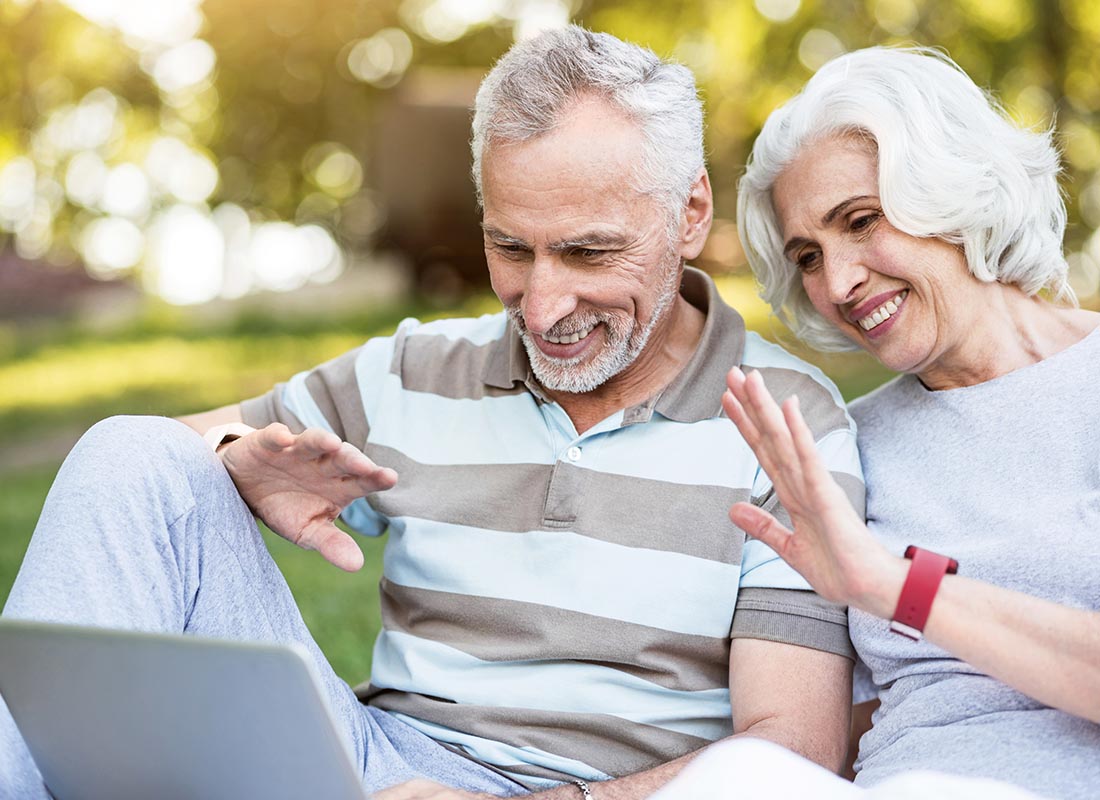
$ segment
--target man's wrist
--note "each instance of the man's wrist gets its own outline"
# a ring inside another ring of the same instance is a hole
[[[589,784],[581,779],[574,779],[573,783],[579,790],[581,794],[582,800],[594,800],[593,795],[590,790]]]

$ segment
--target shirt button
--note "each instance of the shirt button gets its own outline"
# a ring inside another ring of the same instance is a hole
[[[576,462],[580,460],[582,452],[580,447],[574,446],[570,446],[566,452],[567,459],[572,462]]]

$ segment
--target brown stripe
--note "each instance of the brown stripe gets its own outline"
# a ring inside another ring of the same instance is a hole
[[[305,427],[298,419],[281,401],[285,383],[279,383],[270,391],[263,395],[245,400],[240,403],[241,420],[246,424],[256,428],[261,428],[275,422],[281,422],[296,433],[301,432]]]
[[[369,430],[355,372],[355,362],[362,348],[356,348],[313,369],[305,379],[306,388],[333,431],[344,440],[361,447],[366,441]],[[241,402],[242,421],[254,427],[263,427],[273,422],[282,422],[297,434],[305,427],[293,412],[282,403],[286,383],[279,383],[269,393]]]
[[[397,630],[452,647],[485,661],[538,661],[553,657],[601,664],[672,690],[692,691],[728,687],[729,639],[670,632],[651,627],[537,604],[405,587],[383,578],[380,587],[382,621],[386,630]]]
[[[745,339],[745,326],[742,317],[721,298],[712,279],[697,269],[685,266],[679,294],[689,303],[707,314],[703,330],[692,357],[659,398],[655,410],[666,417],[681,422],[690,423],[712,418],[721,414],[721,397],[726,388],[725,377],[730,368],[739,362],[743,356]]]
[[[753,638],[798,645],[842,656],[854,660],[855,654],[849,638],[846,607],[826,600],[813,592],[796,590],[764,588],[746,588],[739,592],[731,633],[733,638]]]
[[[555,465],[513,464],[466,465],[428,465],[413,461],[395,449],[368,443],[364,451],[378,464],[394,468],[401,478],[394,489],[370,496],[371,504],[384,516],[408,516],[491,530],[519,532],[566,527],[584,536],[621,545],[670,551],[730,564],[740,563],[744,534],[727,519],[730,504],[749,498],[749,491],[713,486],[692,486],[598,472],[563,463]],[[594,502],[592,498],[606,498],[606,502]],[[668,521],[662,528],[657,521]]]
[[[359,687],[355,690],[365,702],[388,711],[403,713],[425,721],[517,747],[530,747],[588,764],[608,774],[618,777],[648,769],[694,751],[710,743],[705,739],[605,715],[458,704],[421,695]],[[568,781],[573,776],[540,770],[541,776]],[[532,775],[530,767],[525,765],[514,768]]]
[[[863,481],[849,473],[841,472],[830,472],[831,476],[840,486],[861,519],[865,519],[866,505],[866,493]],[[791,521],[788,513],[780,504],[773,487],[767,493],[752,500],[753,504],[757,505],[775,516],[780,523],[789,528],[791,527]]]
[[[358,383],[355,366],[362,348],[357,348],[317,367],[307,377],[305,383],[311,396],[333,429],[343,440],[360,447],[365,444],[369,431]]]
[[[760,372],[771,395],[779,405],[790,396],[797,395],[801,412],[816,440],[820,439],[832,431],[851,427],[844,409],[838,404],[829,390],[811,376],[797,370],[767,366],[757,367],[746,364],[741,367],[746,371],[755,369]]]
[[[516,384],[507,389],[502,389],[486,384],[483,377],[499,347],[497,342],[477,344],[463,338],[453,339],[446,336],[419,334],[401,337],[401,345],[391,364],[391,371],[400,376],[403,388],[409,391],[429,393],[452,399],[467,399],[480,400],[487,396],[491,397],[521,394],[525,392],[523,384]]]

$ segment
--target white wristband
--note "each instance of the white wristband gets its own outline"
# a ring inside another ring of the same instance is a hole
[[[222,445],[233,441],[255,431],[255,428],[240,422],[233,422],[212,427],[203,434],[203,438],[215,453]]]

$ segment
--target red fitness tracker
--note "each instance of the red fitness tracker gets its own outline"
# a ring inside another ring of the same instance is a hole
[[[959,562],[946,556],[910,545],[903,556],[912,562],[890,625],[890,630],[915,641],[920,640],[931,609],[932,604],[944,575],[957,573]]]

